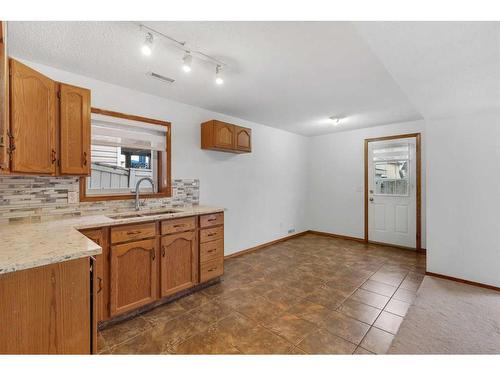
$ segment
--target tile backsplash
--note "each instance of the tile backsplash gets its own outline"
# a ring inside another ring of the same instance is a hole
[[[24,222],[38,222],[77,216],[110,213],[134,208],[134,200],[126,200],[91,202],[80,202],[73,204],[68,203],[68,193],[79,192],[79,177],[50,177],[28,176],[0,176],[0,224],[6,224]],[[198,179],[176,179],[172,181],[173,187],[172,198],[147,199],[144,204],[148,208],[172,207],[195,204],[199,204],[199,189],[200,185]]]

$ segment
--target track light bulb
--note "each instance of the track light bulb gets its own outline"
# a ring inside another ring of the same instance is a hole
[[[329,116],[329,119],[334,126],[339,126],[340,124],[341,119],[340,118],[335,116],[331,116],[330,118]]]
[[[153,42],[153,34],[148,32],[146,35],[144,43],[141,48],[142,55],[149,56],[152,54]]]
[[[183,58],[183,63],[182,68],[184,72],[188,73],[192,70],[191,66],[192,62],[192,55],[188,52],[186,52]]]
[[[215,83],[218,85],[222,85],[224,82],[221,72],[222,68],[220,65],[217,65],[216,68],[216,74]]]

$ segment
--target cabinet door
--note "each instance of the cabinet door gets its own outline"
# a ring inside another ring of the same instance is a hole
[[[94,263],[94,291],[96,307],[96,313],[95,318],[96,322],[102,321],[108,317],[106,313],[108,298],[105,298],[105,294],[108,289],[106,285],[109,281],[105,276],[105,268],[107,253],[108,255],[107,243],[103,229],[90,229],[81,231],[84,235],[102,247],[102,254],[96,255]]]
[[[91,347],[90,274],[90,266],[89,257],[64,262],[0,275],[0,354],[89,354]]]
[[[157,273],[156,252],[155,239],[150,239],[113,246],[111,248],[111,315],[113,316],[139,307],[154,301],[156,299]]]
[[[60,173],[72,175],[90,175],[90,90],[64,84],[60,84]]]
[[[9,141],[7,132],[9,127],[8,122],[8,68],[6,48],[5,42],[6,42],[5,28],[6,22],[0,20],[0,173],[5,172],[9,170],[9,162],[8,153]]]
[[[218,121],[214,121],[213,126],[213,131],[214,143],[215,147],[229,149],[234,149],[234,127],[233,125]]]
[[[161,297],[163,297],[193,286],[197,283],[198,275],[198,253],[197,240],[195,231],[181,233],[168,235],[161,238]]]
[[[238,151],[247,152],[251,152],[251,129],[248,128],[238,127],[239,126],[235,127],[235,144],[236,148]]]
[[[34,70],[14,60],[10,59],[10,82],[11,132],[13,137],[11,141],[11,149],[15,148],[12,153],[11,168],[12,172],[43,174],[55,174],[57,157],[56,152],[56,122],[57,84],[53,81]]]

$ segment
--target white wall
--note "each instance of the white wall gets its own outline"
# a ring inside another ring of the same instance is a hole
[[[424,134],[425,122],[421,121],[408,122],[335,133],[328,135],[312,137],[310,142],[308,211],[307,216],[310,229],[320,231],[360,238],[364,238],[364,139],[369,138],[418,132],[422,133],[422,248],[426,246],[425,214],[426,210],[425,205],[426,200],[425,187],[425,162],[426,158],[425,143],[426,134]]]
[[[428,222],[427,267],[428,271],[500,287],[500,109],[464,117],[428,121],[426,130],[428,165],[428,207],[427,216]]]
[[[229,254],[286,236],[288,228],[294,228],[298,232],[306,230],[305,213],[305,206],[307,179],[308,138],[281,130],[231,117],[169,100],[20,59],[25,63],[53,79],[92,89],[92,106],[121,112],[166,120],[172,122],[172,178],[200,178],[200,204],[225,207],[225,253]],[[252,128],[253,144],[252,153],[239,155],[200,150],[200,123],[214,118],[238,124]],[[170,90],[169,86],[165,84],[165,90]]]

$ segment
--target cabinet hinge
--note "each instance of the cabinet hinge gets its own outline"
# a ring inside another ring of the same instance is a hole
[[[12,158],[12,154],[13,152],[16,148],[14,142],[14,136],[8,130],[7,135],[9,139],[9,144],[7,150],[6,150],[9,156],[10,161]]]

